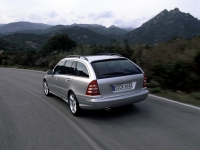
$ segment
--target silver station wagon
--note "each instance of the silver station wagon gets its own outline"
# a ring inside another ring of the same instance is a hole
[[[69,103],[70,110],[73,115],[77,115],[80,114],[81,109],[104,109],[109,112],[113,107],[128,105],[145,100],[149,93],[147,89],[146,82],[146,77],[142,69],[130,60],[118,54],[112,53],[101,53],[101,54],[90,56],[70,55],[63,59],[55,66],[53,70],[49,70],[45,76],[43,80],[44,93],[48,96],[48,95],[53,94],[61,98]]]

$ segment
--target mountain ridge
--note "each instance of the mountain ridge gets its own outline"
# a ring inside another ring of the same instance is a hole
[[[50,36],[61,34],[66,34],[80,45],[109,45],[112,39],[116,39],[115,40],[123,45],[125,38],[129,44],[155,44],[168,41],[172,39],[177,37],[186,38],[191,38],[200,35],[200,21],[196,18],[191,15],[192,14],[182,12],[177,8],[174,9],[169,11],[165,9],[159,13],[154,17],[137,28],[128,32],[116,26],[112,25],[110,27],[106,27],[101,25],[95,24],[83,24],[61,25],[51,26],[49,27],[45,26],[45,29],[27,30],[21,31],[17,31],[17,33],[13,33],[5,35],[0,33],[0,37],[5,40],[6,40],[10,43],[12,43],[32,49],[38,49],[47,41]]]
[[[199,20],[188,13],[185,13],[181,12],[178,8],[174,8],[176,9],[168,11],[166,9],[162,11],[154,17],[140,26],[140,27],[129,32],[125,37],[130,43],[135,44],[155,44],[161,42],[165,42],[173,38],[177,37],[190,38],[200,35],[200,22]]]
[[[0,25],[0,33],[7,33],[7,32],[9,33],[23,30],[27,30],[42,29],[47,29],[47,28],[52,26],[50,25],[49,25],[41,23],[34,23],[22,21],[18,22],[14,22],[2,25],[1,27]]]

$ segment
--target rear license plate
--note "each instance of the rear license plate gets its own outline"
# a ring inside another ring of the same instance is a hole
[[[116,91],[128,89],[132,89],[133,88],[132,83],[127,83],[123,84],[113,85],[113,91]]]

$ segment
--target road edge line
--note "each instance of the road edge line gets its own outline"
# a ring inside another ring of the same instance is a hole
[[[193,108],[200,110],[200,107],[195,106],[188,104],[180,102],[173,100],[162,97],[150,94],[148,95],[162,100],[163,100],[174,103],[182,105]]]

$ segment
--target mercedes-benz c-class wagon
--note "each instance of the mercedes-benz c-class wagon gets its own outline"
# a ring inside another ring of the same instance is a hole
[[[108,111],[115,107],[123,106],[132,104],[146,99],[149,93],[147,89],[146,82],[146,76],[140,67],[130,60],[118,54],[109,53],[107,54],[101,54],[89,56],[71,55],[63,59],[55,66],[53,70],[49,70],[45,76],[43,80],[43,86],[45,95],[53,94],[61,98],[69,103],[70,112],[74,115],[79,115],[82,108],[83,109],[104,109]]]

